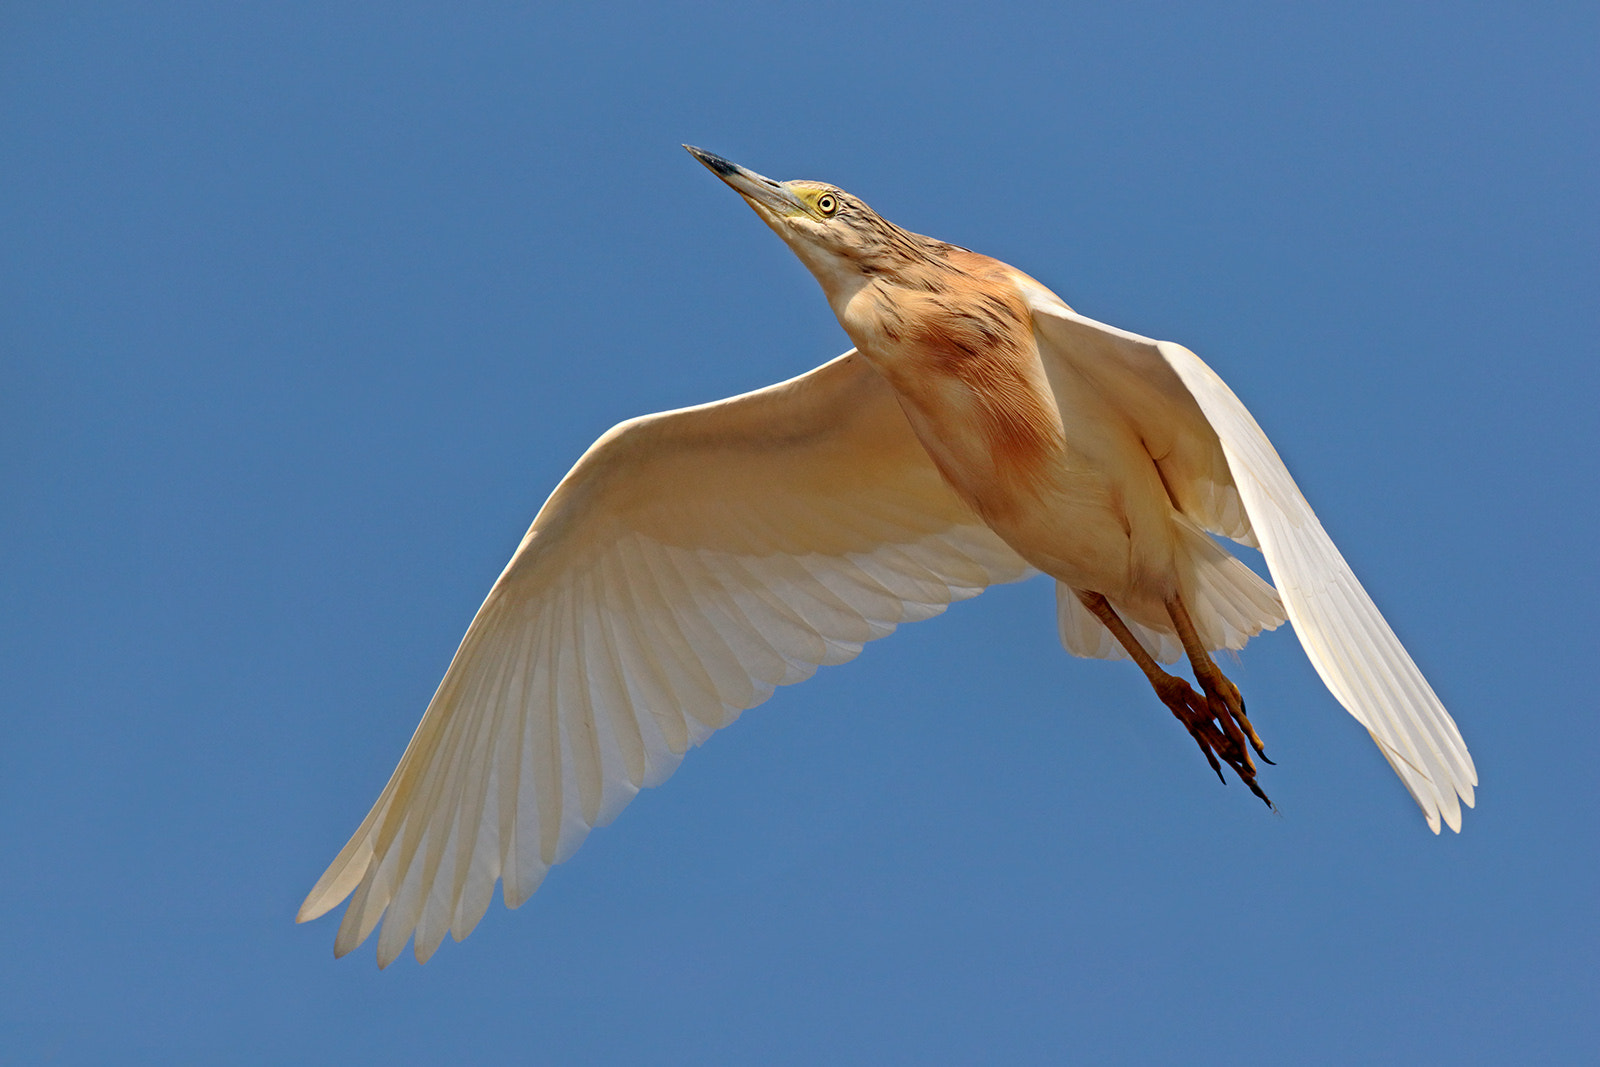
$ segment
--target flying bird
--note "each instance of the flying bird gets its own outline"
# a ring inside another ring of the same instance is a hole
[[[858,655],[864,644],[998,584],[1042,572],[1055,580],[1061,642],[1075,656],[1132,659],[1217,772],[1225,765],[1265,801],[1254,758],[1265,753],[1238,691],[1210,656],[1288,620],[1329,691],[1370,734],[1437,833],[1473,804],[1476,771],[1457,727],[1329,538],[1261,428],[1226,384],[1190,350],[1091,321],[1023,272],[967,249],[905,231],[831,183],[771,180],[701,149],[684,147],[745,200],[810,269],[855,348],[800,377],[726,400],[621,422],[589,448],[551,494],[476,615],[391,778],[366,818],[303,902],[297,920],[315,919],[349,897],[334,951],[343,956],[383,924],[376,956],[386,967],[413,937],[416,959],[426,962],[448,933],[463,939],[485,914],[498,880],[508,907],[518,908],[595,827],[611,821],[640,789],[666,780],[687,751],[783,686]],[[1261,549],[1276,589],[1226,551],[1212,535]],[[1186,659],[1194,684],[1161,666]]]

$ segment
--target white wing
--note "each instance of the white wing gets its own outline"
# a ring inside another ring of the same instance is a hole
[[[1478,775],[1456,725],[1322,527],[1268,438],[1229,387],[1199,358],[1181,345],[1150,340],[1078,315],[1043,288],[1028,291],[1043,354],[1068,361],[1114,398],[1149,421],[1148,435],[1161,438],[1171,462],[1188,473],[1188,481],[1175,483],[1163,463],[1163,475],[1177,495],[1190,494],[1195,504],[1180,500],[1184,511],[1208,530],[1248,543],[1253,532],[1305,652],[1332,694],[1368,731],[1421,808],[1431,829],[1439,833],[1441,820],[1460,831],[1460,799],[1472,807]],[[1233,484],[1227,486],[1209,455],[1220,448]],[[1248,521],[1242,530],[1233,507],[1234,490]]]
[[[338,955],[360,944],[386,914],[377,952],[380,966],[392,962],[415,931],[415,954],[425,962],[449,930],[459,941],[481,920],[498,879],[510,908],[527,900],[552,865],[569,857],[592,828],[610,821],[640,789],[670,776],[686,750],[784,686],[808,678],[819,665],[843,663],[903,622],[925,619],[993,584],[1033,573],[945,485],[914,436],[889,386],[853,351],[797,379],[725,401],[636,419],[612,429],[587,451],[548,500],[471,624],[400,763],[368,816],[307,897],[298,919],[316,918],[354,892],[335,942]]]

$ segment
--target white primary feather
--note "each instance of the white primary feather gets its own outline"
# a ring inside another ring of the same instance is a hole
[[[994,583],[1023,578],[1033,571],[948,489],[913,434],[889,386],[857,354],[849,353],[797,379],[725,401],[633,420],[610,431],[586,453],[552,494],[471,624],[399,765],[366,819],[307,897],[298,918],[309,921],[351,896],[335,945],[340,955],[360,944],[382,922],[377,959],[387,966],[413,936],[416,958],[426,961],[448,932],[460,940],[481,920],[498,879],[509,907],[526,901],[552,865],[570,856],[591,829],[612,819],[641,788],[663,782],[691,746],[821,665],[843,663],[903,622],[927,618]]]
[[[1430,828],[1439,833],[1441,821],[1460,831],[1460,801],[1472,806],[1477,773],[1456,725],[1338,551],[1260,426],[1222,379],[1188,349],[1117,329],[1076,314],[1043,288],[1028,290],[1043,358],[1068,360],[1153,438],[1177,442],[1163,480],[1194,503],[1183,510],[1209,531],[1259,545],[1302,646],[1329,690],[1368,731],[1421,808]],[[1228,477],[1215,469],[1210,449],[1225,457]]]

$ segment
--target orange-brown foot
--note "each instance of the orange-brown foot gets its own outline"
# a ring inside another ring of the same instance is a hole
[[[1246,739],[1257,755],[1269,765],[1274,762],[1265,756],[1263,743],[1247,717],[1243,700],[1238,688],[1217,669],[1197,675],[1198,680],[1206,695],[1211,714],[1235,742],[1242,747]]]
[[[1250,745],[1261,751],[1259,739],[1244,716],[1242,701],[1232,683],[1222,679],[1238,708],[1236,713],[1224,694],[1226,690],[1208,693],[1204,698],[1182,679],[1167,675],[1166,680],[1157,686],[1158,695],[1194,738],[1214,771],[1223,780],[1219,759],[1229,765],[1251,792],[1272,808],[1272,802],[1256,782],[1256,771],[1246,740],[1246,730]]]

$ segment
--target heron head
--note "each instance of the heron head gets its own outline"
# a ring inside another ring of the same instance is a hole
[[[890,273],[952,246],[910,233],[884,219],[859,199],[830,184],[807,180],[775,181],[694,146],[684,146],[692,155],[737,192],[790,247],[818,279],[832,303],[847,297],[868,277]]]

